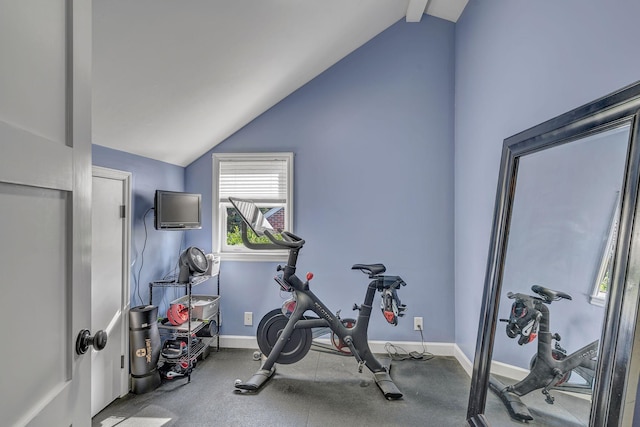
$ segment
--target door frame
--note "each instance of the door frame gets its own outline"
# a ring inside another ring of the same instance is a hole
[[[122,182],[124,186],[124,193],[123,197],[125,202],[124,215],[125,224],[122,242],[123,246],[123,265],[121,282],[122,284],[122,290],[121,311],[123,315],[122,328],[122,338],[120,343],[121,355],[124,355],[124,365],[125,369],[121,369],[120,387],[120,397],[125,396],[130,391],[129,369],[128,332],[129,326],[130,292],[131,267],[130,258],[131,237],[132,217],[131,219],[132,207],[132,193],[131,189],[132,173],[93,165],[92,168],[92,178],[94,177],[117,180]],[[95,193],[92,197],[96,197]]]

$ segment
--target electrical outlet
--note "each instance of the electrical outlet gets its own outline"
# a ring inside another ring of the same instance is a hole
[[[253,322],[253,313],[251,312],[244,312],[244,325],[247,326],[252,326]]]
[[[423,318],[421,317],[414,317],[414,330],[418,331],[419,330],[423,330]]]

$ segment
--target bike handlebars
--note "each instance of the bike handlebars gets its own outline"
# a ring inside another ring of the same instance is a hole
[[[254,243],[250,241],[248,237],[247,225],[244,221],[241,225],[241,236],[243,243],[247,248],[257,250],[270,250],[286,248],[287,249],[301,249],[305,243],[305,240],[294,234],[286,231],[280,233],[284,240],[277,239],[269,230],[264,230],[264,234],[272,243]]]
[[[305,244],[305,240],[294,234],[287,231],[283,231],[280,233],[283,237],[283,240],[279,240],[275,238],[272,233],[265,229],[265,234],[274,245],[283,246],[289,248],[300,248]]]
[[[288,231],[281,231],[282,240],[275,237],[273,233],[274,229],[264,216],[260,209],[252,201],[233,197],[229,197],[228,199],[242,219],[241,228],[241,237],[245,246],[251,249],[258,250],[269,250],[285,248],[288,249],[299,249],[306,243],[303,239]],[[254,243],[249,240],[247,227],[250,227],[253,232],[258,236],[266,236],[271,243]]]

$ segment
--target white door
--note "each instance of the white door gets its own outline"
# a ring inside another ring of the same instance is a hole
[[[0,412],[3,425],[62,426],[81,426],[90,424],[90,356],[75,354],[76,334],[90,326],[91,225],[90,220],[91,176],[91,113],[90,90],[91,62],[91,0],[0,0],[0,286],[2,290],[0,301],[5,355],[0,384]]]
[[[130,173],[107,169],[94,166],[92,184],[92,254],[91,329],[96,330],[106,327],[110,344],[102,351],[92,351],[92,365],[91,416],[94,416],[114,400],[128,393],[128,362],[127,341],[129,297],[129,271],[130,189]]]

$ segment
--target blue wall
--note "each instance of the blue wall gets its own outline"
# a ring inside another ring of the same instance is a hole
[[[639,79],[640,57],[635,54],[640,31],[637,21],[640,11],[640,2],[629,0],[619,1],[614,4],[576,0],[527,2],[471,0],[456,26],[455,125],[455,289],[456,322],[455,341],[464,353],[473,361],[484,280],[496,190],[501,146],[504,139],[544,121],[610,93]],[[640,403],[636,408],[636,418],[640,417]]]
[[[125,171],[132,173],[132,210],[131,259],[131,307],[149,302],[149,292],[148,283],[163,277],[174,269],[181,249],[186,243],[186,234],[194,231],[158,231],[154,229],[154,211],[147,211],[153,207],[155,190],[159,189],[175,191],[185,191],[184,168],[166,163],[100,146],[92,145],[92,156],[94,165]],[[154,305],[159,305],[159,314],[163,315],[170,301],[181,295],[179,289],[161,290],[154,290]],[[146,247],[145,244],[145,222],[146,224]],[[144,257],[142,253],[144,247]]]
[[[365,275],[349,269],[355,263],[384,262],[389,273],[401,275],[408,284],[399,294],[409,307],[406,316],[396,328],[389,326],[380,314],[373,313],[370,334],[371,339],[420,340],[419,334],[413,330],[412,316],[424,316],[425,340],[452,343],[454,339],[453,248],[453,152],[454,24],[426,15],[421,23],[398,22],[278,104],[189,166],[186,171],[186,190],[202,193],[207,209],[211,205],[212,152],[290,151],[295,153],[294,213],[295,231],[307,241],[299,260],[299,273],[314,271],[312,289],[332,310],[343,309],[343,317],[352,316],[351,306],[355,302],[361,303],[368,281]],[[276,263],[222,262],[221,266],[222,330],[225,335],[254,335],[255,327],[242,326],[242,312],[251,310],[256,318],[282,304],[283,298],[272,279]],[[189,244],[211,249],[211,231],[210,227],[189,235]]]
[[[640,76],[640,56],[635,54],[640,31],[637,21],[640,11],[640,2],[629,0],[616,2],[614,7],[608,3],[587,2],[579,0],[526,2],[522,1],[477,1],[471,0],[456,26],[455,127],[455,268],[456,342],[469,359],[473,359],[488,252],[502,143],[505,138],[607,94],[636,81]]]

